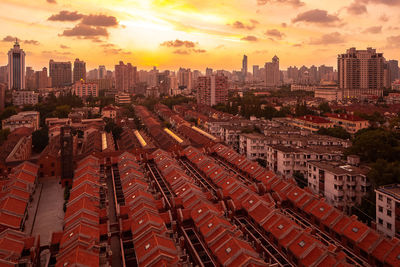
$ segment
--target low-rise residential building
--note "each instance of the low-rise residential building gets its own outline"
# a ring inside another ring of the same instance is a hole
[[[329,120],[325,118],[312,115],[301,116],[303,117],[294,118],[290,119],[291,123],[289,123],[293,126],[303,129],[309,130],[315,132],[322,128],[330,128],[334,126],[334,123]]]
[[[14,90],[12,93],[12,101],[13,105],[17,106],[30,105],[35,105],[38,103],[39,97],[39,93],[34,92],[36,91],[18,90]]]
[[[39,156],[37,163],[39,166],[39,177],[61,177],[61,144],[60,137],[59,135],[55,137],[50,137],[49,143]]]
[[[130,104],[131,102],[131,98],[130,94],[121,92],[115,95],[115,103],[121,105],[126,104]]]
[[[111,105],[104,107],[101,112],[102,118],[107,117],[105,118],[109,118],[113,120],[116,118],[117,114],[117,108]]]
[[[264,160],[266,156],[266,146],[268,142],[268,141],[265,135],[254,133],[249,133],[247,134],[245,133],[240,135],[239,139],[239,153],[242,154],[246,155],[247,158],[251,160],[255,160],[259,159]]]
[[[375,189],[376,197],[376,222],[377,230],[391,237],[400,237],[400,184],[393,184],[380,187]]]
[[[6,129],[6,128],[10,129],[11,132],[17,129],[22,127],[31,128],[35,131],[39,129],[40,117],[40,116],[39,112],[35,111],[24,111],[10,117],[2,121],[2,129]]]
[[[323,146],[314,146],[300,147],[280,145],[267,145],[266,160],[266,166],[271,170],[275,172],[279,175],[287,177],[292,177],[295,172],[299,172],[306,176],[307,172],[307,162],[314,160],[340,160],[341,156],[343,152],[343,147],[339,147],[331,146],[327,147]]]
[[[361,203],[362,198],[368,191],[370,187],[366,176],[369,170],[369,168],[365,166],[356,166],[349,163],[351,162],[316,160],[307,162],[307,173],[306,178],[308,187],[315,193],[320,195],[325,198],[328,203],[349,214],[351,214],[351,210],[354,205]]]
[[[330,114],[325,114],[329,120],[335,124],[335,126],[341,127],[345,129],[348,132],[353,134],[362,129],[368,128],[369,126],[369,121],[361,118],[357,116],[347,114],[343,114],[329,113]]]

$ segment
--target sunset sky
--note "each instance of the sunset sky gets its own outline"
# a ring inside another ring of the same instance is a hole
[[[318,0],[162,0],[147,1],[143,0],[37,0],[33,1],[19,0],[1,0],[0,5],[0,65],[7,65],[6,53],[12,46],[15,36],[21,41],[21,47],[27,52],[26,65],[38,69],[48,65],[49,59],[72,61],[77,57],[87,62],[88,70],[103,64],[110,70],[120,60],[131,63],[141,69],[149,69],[153,66],[157,66],[161,69],[177,69],[181,66],[203,71],[207,66],[215,69],[240,70],[242,55],[247,53],[249,60],[249,70],[253,64],[263,65],[276,54],[280,59],[281,68],[296,65],[326,64],[336,66],[336,56],[350,47],[362,48],[373,47],[384,53],[385,59],[399,59],[400,29],[400,0],[338,0],[334,1]]]

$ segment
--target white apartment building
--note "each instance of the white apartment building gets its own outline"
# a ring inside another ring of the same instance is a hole
[[[360,204],[362,198],[368,191],[370,187],[366,176],[370,168],[356,166],[349,164],[351,162],[337,161],[307,161],[307,175],[308,187],[316,194],[318,194],[325,198],[328,203],[349,214],[351,214],[351,207],[356,204]]]
[[[18,90],[14,90],[12,93],[12,101],[13,105],[17,106],[30,105],[36,105],[38,102],[39,93],[33,92],[35,91]]]
[[[277,145],[271,144],[266,146],[267,149],[266,162],[268,168],[273,171],[280,175],[288,177],[292,177],[295,172],[299,172],[306,176],[307,174],[307,162],[315,160],[340,160],[343,151],[343,147],[328,146],[330,147],[318,146],[310,146],[301,148],[293,146]]]
[[[377,230],[391,237],[400,237],[400,184],[393,184],[380,187],[377,189],[375,189],[376,197],[376,220]]]
[[[250,133],[248,134],[241,134],[239,137],[239,153],[242,154],[246,155],[247,158],[251,160],[262,159],[264,160],[266,156],[266,146],[268,141],[265,136],[261,134]]]
[[[40,121],[40,116],[39,112],[35,111],[24,111],[26,112],[21,112],[8,118],[3,120],[2,123],[2,129],[10,128],[10,133],[16,129],[23,127],[32,128],[34,132],[35,131],[39,129]]]

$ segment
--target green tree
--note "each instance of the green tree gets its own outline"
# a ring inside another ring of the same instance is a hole
[[[351,138],[351,134],[347,132],[344,128],[340,127],[334,127],[330,128],[320,128],[317,133],[321,135],[326,135],[342,139],[346,140]]]
[[[71,111],[71,106],[67,105],[60,105],[62,106],[57,106],[55,112],[55,116],[57,116],[59,118],[67,118],[69,114]]]
[[[41,153],[43,150],[48,144],[49,140],[48,135],[48,131],[47,127],[43,127],[42,129],[35,131],[32,134],[32,140],[33,150],[37,153]]]
[[[324,102],[322,103],[318,106],[318,109],[323,113],[331,113],[332,111],[330,107],[328,102]]]
[[[17,110],[15,106],[8,106],[10,107],[6,107],[3,112],[2,112],[0,116],[0,120],[3,120],[8,118],[12,116],[13,115],[17,114]]]
[[[8,136],[10,133],[10,132],[9,128],[4,129],[0,130],[0,145],[1,145],[6,141]]]

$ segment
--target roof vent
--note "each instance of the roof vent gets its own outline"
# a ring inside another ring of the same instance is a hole
[[[130,182],[129,185],[130,186],[133,184]]]
[[[178,178],[176,176],[172,179],[176,180]]]
[[[200,209],[199,208],[198,213],[201,213],[202,211],[202,209]]]
[[[301,241],[298,243],[300,247],[304,247],[305,246],[305,242],[303,241]]]
[[[213,224],[211,223],[209,223],[208,226],[208,228],[211,228]]]
[[[298,192],[294,192],[294,196],[298,196]]]
[[[186,189],[187,188],[183,188],[182,191],[185,191]]]
[[[130,174],[128,173],[130,172],[126,172],[126,175]]]
[[[133,195],[132,198],[133,199],[137,196]]]
[[[138,224],[142,224],[143,222],[142,218],[138,223]]]
[[[69,262],[65,262],[63,265],[64,267],[69,265]]]
[[[231,183],[228,181],[225,183],[229,185]]]
[[[322,213],[324,210],[324,208],[322,207],[319,209]]]
[[[230,253],[232,249],[229,247],[227,248],[226,249],[226,253],[229,254]]]
[[[255,201],[251,200],[249,202],[250,204],[254,204],[252,203]]]
[[[149,243],[145,245],[145,250],[148,250],[150,248],[150,244]]]
[[[74,234],[72,231],[69,235],[69,237],[72,237]]]
[[[356,233],[360,230],[356,227],[353,227],[352,230],[352,231]]]
[[[277,228],[281,230],[284,228],[284,227],[281,223]]]

